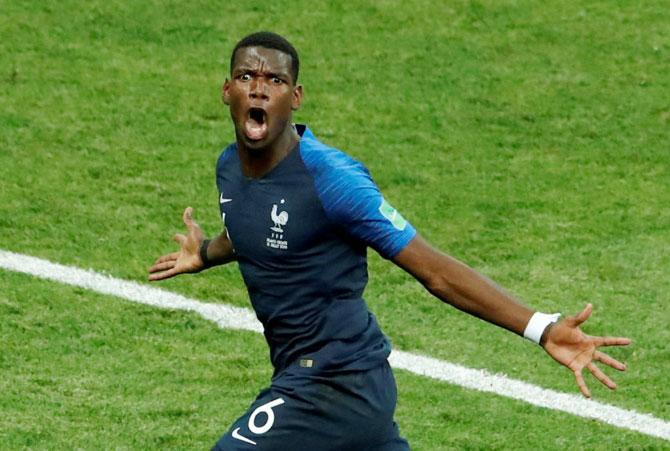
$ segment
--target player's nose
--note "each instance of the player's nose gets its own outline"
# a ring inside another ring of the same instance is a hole
[[[266,100],[269,98],[268,94],[267,85],[261,76],[253,79],[250,85],[249,96],[253,99],[259,99]]]

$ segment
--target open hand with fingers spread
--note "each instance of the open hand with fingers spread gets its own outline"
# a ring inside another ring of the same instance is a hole
[[[598,350],[599,346],[627,345],[631,343],[631,339],[620,337],[596,337],[587,335],[582,332],[579,326],[589,318],[592,312],[592,305],[588,304],[578,315],[568,317],[552,326],[546,333],[546,339],[543,345],[545,350],[553,359],[572,370],[580,390],[585,397],[590,398],[591,394],[587,387],[581,371],[586,368],[602,383],[611,389],[616,389],[616,383],[594,364],[594,360],[621,371],[626,370],[626,365]]]
[[[180,245],[180,251],[164,255],[158,258],[149,270],[149,280],[154,281],[169,278],[180,274],[198,272],[205,267],[200,256],[199,250],[201,245],[204,240],[204,234],[201,228],[192,220],[192,208],[188,207],[184,210],[183,217],[183,221],[187,229],[187,234],[177,234],[173,237]]]

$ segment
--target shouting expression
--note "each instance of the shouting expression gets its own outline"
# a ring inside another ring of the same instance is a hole
[[[222,95],[224,103],[229,106],[236,133],[237,143],[250,150],[274,148],[286,139],[292,132],[292,111],[298,109],[302,100],[302,86],[294,84],[291,66],[291,56],[278,50],[255,46],[257,47],[244,47],[237,50],[231,70],[231,79],[225,81]]]

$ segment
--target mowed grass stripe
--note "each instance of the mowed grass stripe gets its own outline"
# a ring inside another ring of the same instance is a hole
[[[493,375],[485,371],[472,369],[431,358],[395,350],[390,357],[391,364],[395,367],[467,388],[493,393],[548,408],[587,418],[596,419],[617,427],[629,429],[651,436],[670,440],[670,422],[648,415],[585,399],[575,395],[556,392],[500,375]],[[164,308],[192,311],[224,328],[262,332],[262,327],[252,312],[247,309],[221,304],[205,303],[163,290],[97,273],[93,271],[57,264],[42,259],[6,251],[0,250],[0,267],[9,270],[29,274],[37,277],[84,288],[143,304]]]

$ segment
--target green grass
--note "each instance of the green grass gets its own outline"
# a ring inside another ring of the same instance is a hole
[[[130,304],[126,301],[94,294],[81,289],[61,286],[20,275],[0,273],[3,285],[11,288],[0,296],[0,312],[4,318],[0,330],[4,342],[0,366],[2,372],[0,406],[4,412],[0,424],[0,441],[4,449],[33,448],[64,449],[98,449],[123,448],[146,449],[164,447],[175,449],[211,447],[216,439],[246,408],[271,375],[264,350],[264,342],[261,335],[216,330],[216,326],[192,315]]]
[[[219,231],[213,171],[218,152],[233,138],[227,112],[218,99],[231,48],[243,34],[262,28],[285,33],[300,50],[306,103],[295,119],[307,122],[320,137],[366,163],[389,200],[435,245],[482,271],[539,310],[577,312],[587,301],[596,305],[587,333],[630,335],[635,345],[611,353],[629,363],[629,371],[615,376],[621,387],[612,393],[590,381],[595,399],[670,419],[670,361],[667,296],[670,291],[670,105],[667,100],[670,84],[670,11],[664,2],[531,2],[527,1],[393,2],[275,2],[244,5],[201,2],[0,2],[0,247],[141,281],[154,257],[173,248],[170,236],[181,229],[180,213],[188,204],[210,235]],[[200,448],[209,446],[267,382],[270,373],[267,352],[259,336],[221,330],[188,314],[152,310],[79,290],[2,272],[0,276],[0,380],[0,445],[4,448]],[[501,398],[474,393],[400,372],[398,422],[416,449],[475,448],[662,448],[666,442]],[[494,371],[562,391],[576,392],[571,376],[526,341],[441,305],[398,269],[371,254],[371,281],[365,296],[396,347]],[[162,287],[201,299],[248,306],[247,295],[235,265],[163,283]]]

